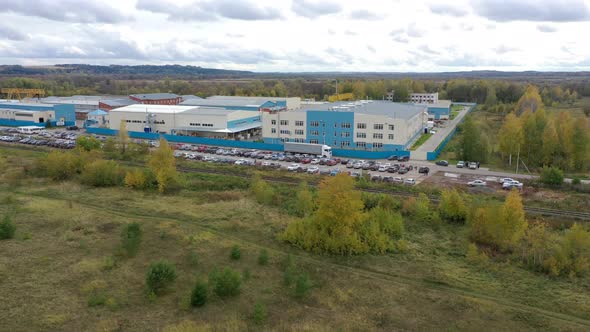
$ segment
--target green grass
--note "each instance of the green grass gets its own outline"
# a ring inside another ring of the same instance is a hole
[[[177,326],[198,326],[207,330],[261,330],[251,318],[254,303],[264,303],[268,316],[262,329],[291,330],[572,330],[587,330],[590,323],[590,277],[553,279],[521,268],[510,256],[493,258],[488,264],[474,265],[465,259],[466,238],[464,226],[443,224],[433,228],[406,220],[407,251],[401,253],[378,256],[337,257],[313,254],[296,249],[277,240],[277,236],[294,218],[278,208],[262,206],[254,202],[237,178],[190,175],[198,187],[168,195],[117,188],[89,188],[74,182],[53,183],[48,180],[24,177],[14,186],[0,180],[0,214],[15,213],[16,240],[0,241],[0,278],[3,290],[0,310],[4,315],[3,328],[7,330],[126,330],[162,330]],[[190,309],[188,298],[196,279],[206,279],[212,270],[226,266],[251,276],[242,282],[242,293],[235,298],[221,300],[211,293],[208,303],[202,308]],[[164,260],[175,264],[178,277],[173,287],[157,298],[150,298],[145,292],[145,275],[150,262]],[[308,272],[313,286],[308,297],[297,300],[283,283],[283,262],[288,255],[294,258],[299,272]],[[117,255],[121,226],[133,221],[142,224],[143,240],[136,257],[123,259]],[[258,255],[263,248],[269,252],[269,265],[258,265]],[[235,244],[241,248],[241,260],[231,260],[228,253]],[[29,159],[8,152],[11,162]],[[279,190],[289,192],[287,184]]]
[[[425,133],[427,134],[422,134],[418,140],[414,143],[410,149],[411,150],[415,150],[425,143],[433,134],[431,133]]]

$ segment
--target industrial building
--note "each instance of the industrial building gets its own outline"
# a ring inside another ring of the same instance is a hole
[[[253,97],[231,96],[212,96],[205,99],[194,99],[186,100],[180,104],[182,105],[203,106],[218,107],[226,109],[235,109],[256,111],[263,112],[283,110],[291,110],[299,108],[301,105],[301,99],[298,97]]]
[[[39,99],[39,102],[46,104],[55,104],[53,105],[62,104],[69,104],[74,105],[77,120],[86,120],[88,113],[93,111],[99,108],[100,101],[109,100],[115,98],[121,98],[114,96],[102,96],[80,95],[76,95],[68,97],[60,97],[52,96],[44,98]]]
[[[407,149],[423,130],[428,116],[426,105],[419,105],[395,103],[387,101],[358,101],[356,102],[345,102],[304,105],[298,110],[290,111],[262,113],[263,138],[265,143],[295,142],[325,144],[338,149],[352,149],[372,151],[402,151]]]
[[[51,104],[33,103],[11,102],[0,102],[0,125],[7,126],[38,126],[45,127],[49,123],[54,126],[62,126],[75,125],[75,109],[74,105],[68,104]]]
[[[448,100],[440,100],[436,103],[430,104],[426,104],[428,111],[429,115],[429,119],[440,120],[449,119],[450,115],[452,101]]]
[[[163,105],[149,105],[137,104],[110,110],[108,117],[108,121],[110,129],[118,130],[122,121],[126,122],[128,131],[167,134],[175,135],[246,140],[260,136],[261,118],[260,114],[245,110],[229,110],[217,108],[197,106]]]
[[[410,96],[410,101],[411,103],[420,104],[434,104],[438,103],[439,99],[439,96],[437,91],[436,93],[412,93]]]
[[[184,101],[182,97],[175,94],[169,93],[151,93],[149,94],[138,94],[130,95],[129,98],[139,104],[162,105],[177,105]]]

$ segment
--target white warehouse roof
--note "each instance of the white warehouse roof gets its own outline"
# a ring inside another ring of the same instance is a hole
[[[149,113],[172,114],[178,114],[182,113],[200,115],[227,115],[236,112],[241,112],[241,110],[227,110],[223,108],[217,107],[186,106],[176,105],[159,105],[137,104],[127,106],[118,108],[109,111],[113,113],[125,112],[130,113]]]

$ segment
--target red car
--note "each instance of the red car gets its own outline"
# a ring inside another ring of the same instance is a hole
[[[338,163],[335,160],[331,159],[329,160],[327,160],[326,163],[327,166],[334,166]]]
[[[307,157],[307,158],[300,159],[302,160],[300,162],[303,164],[308,164],[310,163],[312,159]]]
[[[197,150],[199,152],[205,152],[207,149],[207,147],[205,146],[199,146]]]

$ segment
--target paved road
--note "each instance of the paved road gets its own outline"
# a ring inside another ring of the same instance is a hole
[[[436,149],[441,143],[451,132],[458,124],[464,117],[467,113],[469,107],[465,106],[457,115],[453,120],[447,121],[444,127],[435,128],[436,133],[431,136],[428,140],[415,150],[416,151],[415,155],[418,156],[423,155],[425,160],[426,152],[431,152],[436,150]]]

